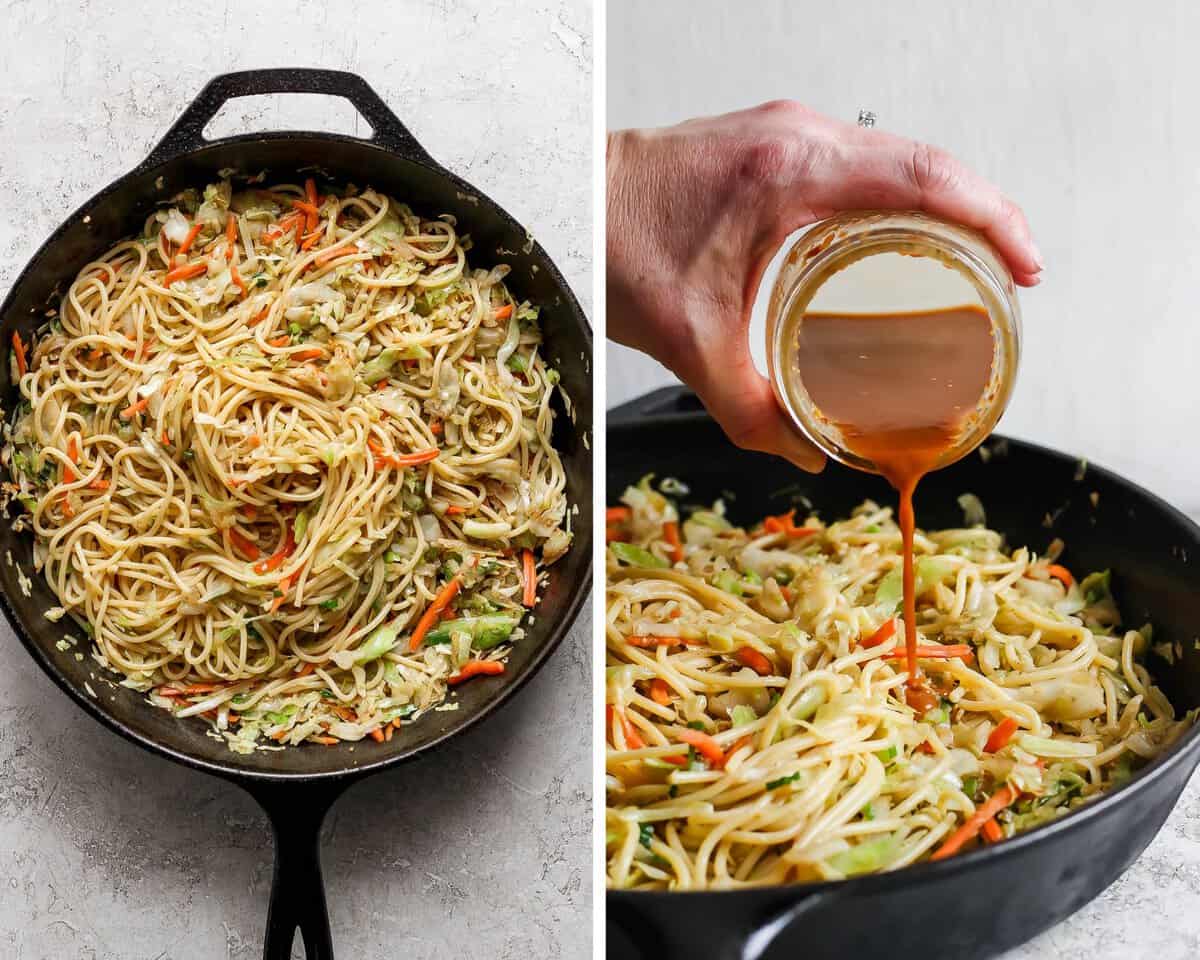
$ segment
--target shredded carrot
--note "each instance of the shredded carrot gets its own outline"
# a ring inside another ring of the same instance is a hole
[[[369,734],[375,741],[380,743],[384,742],[385,737],[381,728],[377,727],[368,732]]]
[[[87,359],[94,362],[102,358],[103,354],[102,350],[98,348],[94,348],[88,352]]]
[[[303,236],[300,246],[300,250],[307,251],[316,247],[320,241],[323,235],[321,231],[314,231]]]
[[[662,706],[670,706],[671,702],[670,690],[666,682],[661,678],[656,678],[651,682],[649,693],[652,700]]]
[[[257,434],[251,434],[246,441],[252,449],[257,449],[262,443],[261,437]]]
[[[606,535],[605,540],[606,544],[614,542],[624,542],[628,539],[626,533],[614,527],[606,527]]]
[[[409,652],[415,652],[420,648],[425,636],[439,618],[441,611],[453,601],[458,592],[461,585],[461,578],[457,575],[448,581],[434,598],[419,620],[409,642]]]
[[[78,465],[79,461],[79,457],[78,440],[76,435],[72,434],[69,438],[67,446],[67,454],[68,458],[73,465]]]
[[[917,658],[926,659],[973,659],[974,649],[969,644],[955,644],[951,645],[916,645],[915,654]],[[885,659],[902,659],[906,657],[906,649],[900,648],[885,654]]]
[[[281,741],[289,735],[290,731],[286,729],[283,729],[270,734],[271,739],[277,741]]]
[[[308,202],[315,207],[319,206],[319,201],[314,178],[307,178],[305,182],[305,191]]]
[[[281,579],[278,586],[279,596],[274,599],[270,609],[272,613],[276,612],[284,603],[292,582],[299,574],[298,570],[297,572]]]
[[[89,483],[88,488],[101,491],[108,489],[110,485],[108,481],[101,478],[99,478]]]
[[[684,554],[680,538],[678,523],[674,521],[668,521],[663,524],[663,538],[672,548],[671,558],[673,563],[681,562],[684,558]]]
[[[145,410],[148,405],[148,398],[141,398],[130,405],[119,413],[120,419],[128,420]]]
[[[632,722],[628,720],[623,711],[617,709],[610,705],[606,705],[606,725],[614,731],[613,742],[615,746],[615,728],[614,720],[620,723],[627,749],[633,750],[645,748],[645,744]]]
[[[225,254],[227,262],[232,262],[236,246],[237,238],[237,223],[236,216],[231,213],[228,218],[226,230],[227,249]]]
[[[185,255],[191,248],[202,228],[201,223],[196,223],[191,227],[184,240],[177,251],[177,255]]]
[[[511,303],[503,306],[494,311],[494,319],[507,319],[511,317],[513,312],[513,306]]]
[[[304,677],[313,673],[316,668],[316,662],[310,662],[305,663],[296,673],[296,677]]]
[[[954,854],[981,831],[984,825],[998,813],[1013,803],[1017,798],[1018,794],[1010,785],[1005,785],[986,801],[977,807],[975,811],[931,856],[931,860],[941,860]]]
[[[739,662],[748,667],[761,676],[768,676],[774,672],[774,667],[768,658],[760,652],[749,646],[743,646],[736,651],[734,655]]]
[[[992,731],[987,740],[984,749],[988,753],[996,753],[1008,744],[1018,728],[1018,722],[1013,717],[1005,717]]]
[[[457,673],[447,677],[447,683],[453,687],[473,677],[483,675],[502,675],[505,671],[504,663],[493,660],[469,660],[463,664]]]
[[[278,569],[294,551],[296,546],[293,523],[289,521],[286,528],[283,540],[275,553],[255,565],[253,569],[256,574],[261,575]],[[285,594],[287,589],[282,589]]]
[[[631,509],[627,506],[619,506],[615,507],[610,507],[606,509],[606,524],[613,524],[622,522],[629,519],[632,513]]]
[[[313,348],[296,352],[291,355],[291,359],[297,362],[302,362],[321,358],[325,355],[324,350],[317,348]]]
[[[420,465],[438,458],[440,451],[436,447],[431,449],[414,453],[393,456],[377,455],[375,459],[375,469],[382,469],[388,467],[401,468]]]
[[[325,745],[334,745],[340,742],[337,738],[325,735],[316,735],[311,738],[314,742]]]
[[[1059,580],[1063,584],[1065,588],[1069,589],[1075,581],[1071,573],[1064,566],[1057,564],[1050,564],[1047,568],[1047,572],[1049,576]]]
[[[288,335],[284,335],[267,341],[268,345],[279,348],[289,345],[291,341],[291,337]]]
[[[429,429],[432,434],[439,437],[443,432],[443,423],[439,420],[432,420],[429,425]]]
[[[247,538],[232,526],[229,530],[230,538],[236,548],[243,556],[252,561],[257,560],[261,554],[260,550],[255,543]]]
[[[315,266],[323,266],[327,263],[342,256],[359,252],[357,247],[344,245],[323,251],[315,257],[314,262]]]
[[[719,769],[723,767],[726,759],[724,752],[714,739],[704,732],[688,728],[680,731],[676,735],[676,739],[693,747],[715,768]]]
[[[891,638],[895,634],[897,622],[894,617],[886,621],[865,640],[861,644],[862,647],[869,648],[881,645]]]
[[[12,335],[12,343],[17,362],[17,367],[19,375],[23,377],[28,369],[25,349],[18,333],[14,332]]]
[[[164,285],[169,287],[176,282],[193,278],[207,272],[207,265],[203,262],[196,262],[175,268],[167,273],[164,279]]]
[[[234,284],[243,296],[247,295],[248,291],[246,286],[240,274],[236,265],[233,265],[230,270],[231,278]]]
[[[820,532],[818,528],[796,527],[794,521],[795,509],[781,515],[766,517],[763,523],[764,530],[769,533],[784,533],[790,538],[797,538],[810,536]]]
[[[271,305],[269,304],[260,311],[260,312],[247,321],[247,326],[253,326],[258,324],[262,320],[266,318],[270,311]]]
[[[222,689],[224,685],[219,683],[199,683],[185,686],[179,689],[180,694],[187,696],[214,692]]]
[[[61,507],[63,512],[66,517],[71,518],[75,517],[75,511],[73,507],[68,493],[64,493],[61,497]]]
[[[315,204],[304,200],[296,199],[292,199],[291,204],[296,210],[305,214],[310,218],[314,218],[318,216],[319,210]]]
[[[523,605],[530,608],[536,605],[537,579],[534,552],[530,549],[524,549],[522,556],[523,578]]]
[[[672,619],[679,619],[682,615],[682,610],[678,607],[674,607],[667,616]]]
[[[462,515],[466,513],[467,511],[466,507],[458,504],[452,504],[447,506],[445,511],[446,515],[453,516]]]
[[[753,734],[747,734],[734,743],[728,752],[727,756],[735,753],[740,749],[744,747],[753,746],[754,736]]]
[[[1003,833],[1002,829],[996,820],[992,818],[985,823],[982,828],[982,832],[985,840],[989,843],[993,844],[1003,839]]]

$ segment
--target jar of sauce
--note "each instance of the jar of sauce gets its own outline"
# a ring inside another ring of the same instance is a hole
[[[856,468],[883,475],[898,491],[904,558],[904,620],[910,684],[909,703],[917,708],[932,698],[921,688],[917,661],[913,564],[913,491],[923,474],[954,462],[976,448],[992,430],[1007,406],[1015,380],[1020,344],[1020,318],[1014,283],[1005,263],[980,233],[915,212],[859,212],[828,219],[810,230],[789,250],[770,298],[767,323],[769,373],[778,400],[795,426],[831,458]]]

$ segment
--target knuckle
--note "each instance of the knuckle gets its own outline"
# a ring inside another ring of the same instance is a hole
[[[790,99],[775,99],[761,104],[756,110],[761,113],[770,116],[782,116],[786,117],[805,116],[809,111],[807,107],[798,101]]]
[[[910,175],[915,186],[921,191],[936,191],[952,183],[957,174],[957,164],[946,150],[923,143],[916,143],[913,148],[910,161]]]
[[[754,140],[743,147],[739,172],[742,178],[753,184],[770,184],[779,181],[794,164],[796,157],[796,147],[790,139],[775,135],[768,135]]]

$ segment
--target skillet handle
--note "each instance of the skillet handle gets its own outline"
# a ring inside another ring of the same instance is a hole
[[[437,169],[441,169],[381,98],[360,76],[349,72],[304,68],[278,68],[227,73],[216,76],[208,83],[156,146],[139,169],[147,169],[211,143],[203,135],[204,128],[223,105],[231,99],[248,96],[287,93],[319,94],[342,97],[348,100],[371,126],[373,133],[367,142],[376,143],[408,159]]]
[[[704,411],[704,407],[694,392],[684,385],[673,385],[657,389],[608,410],[607,419],[609,423],[619,423],[635,421],[643,417],[700,413]]]
[[[307,960],[333,960],[334,956],[320,862],[320,831],[327,812],[348,784],[340,780],[329,784],[321,782],[310,784],[266,783],[242,784],[266,812],[272,824],[275,848],[273,876],[263,953],[264,960],[290,960],[296,931],[300,931]]]

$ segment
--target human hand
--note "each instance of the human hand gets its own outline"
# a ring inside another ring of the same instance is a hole
[[[831,120],[797,103],[781,100],[743,111],[655,130],[628,130],[609,134],[607,156],[607,327],[610,338],[654,356],[694,389],[730,438],[741,447],[781,455],[806,470],[822,468],[825,456],[791,426],[753,362],[747,340],[751,309],[764,269],[791,232],[840,212],[864,209],[919,210],[978,229],[992,241],[1020,285],[1037,285],[1043,265],[1021,210],[994,187],[936,148],[886,133]]]

